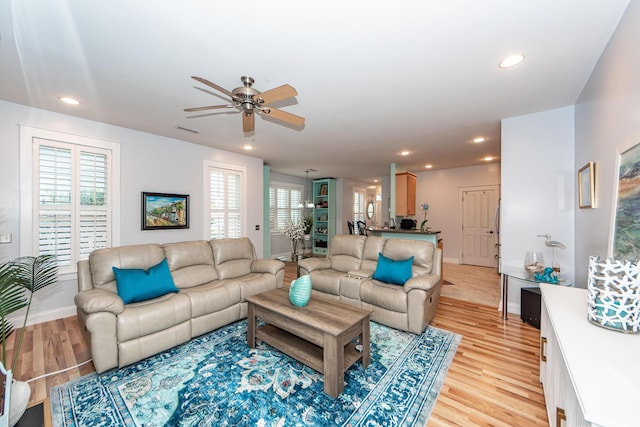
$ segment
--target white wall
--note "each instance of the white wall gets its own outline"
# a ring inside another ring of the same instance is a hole
[[[423,172],[417,173],[416,192],[416,215],[411,217],[417,221],[418,226],[424,218],[424,212],[421,207],[421,203],[429,203],[430,207],[427,217],[428,221],[427,225],[433,229],[442,231],[439,237],[443,239],[445,262],[460,263],[462,257],[461,236],[462,232],[461,215],[460,217],[461,201],[459,197],[459,189],[465,187],[473,187],[500,184],[501,167],[497,162],[485,165]]]
[[[552,238],[565,244],[568,249],[555,251],[562,270],[560,274],[573,282],[574,276],[574,216],[576,204],[575,192],[576,182],[574,162],[574,106],[547,111],[503,120],[501,150],[502,174],[501,181],[502,199],[501,236],[503,268],[523,269],[526,250],[542,251],[547,265],[551,264],[551,249],[545,246],[544,239],[536,236],[540,234],[551,234]],[[520,287],[528,283],[510,279],[508,312],[520,313]]]
[[[575,269],[577,283],[585,284],[587,279],[588,256],[593,255],[609,257],[608,246],[615,199],[614,187],[617,175],[615,168],[617,147],[640,143],[640,54],[640,2],[630,2],[627,10],[583,90],[576,105],[576,140],[575,165],[576,171],[590,160],[596,162],[596,191],[597,209],[578,209],[575,215],[576,245]]]
[[[207,238],[205,225],[203,200],[204,186],[204,161],[208,160],[242,166],[247,169],[247,200],[249,205],[246,221],[246,234],[254,243],[258,257],[263,253],[263,231],[255,231],[255,225],[263,225],[263,160],[128,129],[0,101],[0,233],[12,233],[12,243],[0,244],[0,261],[5,261],[21,256],[19,245],[20,236],[19,149],[19,124],[121,143],[121,234],[119,238],[121,245],[154,242],[160,243]],[[177,193],[190,195],[190,228],[185,230],[141,231],[140,227],[141,219],[141,191]],[[29,323],[35,323],[74,314],[73,297],[77,290],[76,280],[70,280],[40,291],[35,295]]]

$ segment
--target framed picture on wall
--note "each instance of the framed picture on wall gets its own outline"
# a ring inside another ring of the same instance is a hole
[[[579,208],[595,208],[595,191],[594,168],[594,162],[589,162],[579,170],[578,175],[579,199]]]
[[[189,228],[189,195],[172,194],[162,193],[142,192],[142,230],[177,229],[184,229]]]
[[[610,255],[617,259],[640,260],[640,142],[623,145],[618,148],[615,187],[614,196],[616,200],[613,206],[614,211],[612,215],[613,220],[610,247]]]

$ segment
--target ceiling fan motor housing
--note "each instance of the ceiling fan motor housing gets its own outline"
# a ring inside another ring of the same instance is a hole
[[[244,76],[243,75],[241,79],[244,85],[244,86],[233,89],[234,101],[238,102],[242,108],[244,113],[248,115],[252,114],[254,108],[258,106],[258,101],[253,97],[260,94],[261,92],[251,87],[254,81],[252,77]]]

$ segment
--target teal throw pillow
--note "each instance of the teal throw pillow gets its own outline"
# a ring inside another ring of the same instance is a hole
[[[374,271],[373,279],[393,284],[402,285],[409,279],[412,277],[412,265],[414,257],[413,256],[408,259],[396,261],[384,256],[383,254],[379,252],[379,257],[375,272]]]
[[[169,293],[178,292],[179,290],[174,283],[168,265],[167,260],[163,258],[163,261],[147,270],[141,269],[122,269],[115,267],[111,267],[116,277],[117,294],[122,298],[125,304],[136,302],[140,302],[159,297]]]

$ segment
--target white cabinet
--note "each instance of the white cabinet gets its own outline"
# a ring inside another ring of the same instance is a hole
[[[541,322],[540,377],[543,387],[549,423],[551,427],[582,426],[622,427],[640,425],[640,374],[637,358],[640,353],[640,335],[627,335],[594,326],[587,321],[587,301],[586,290],[546,284],[541,284],[542,296]]]

